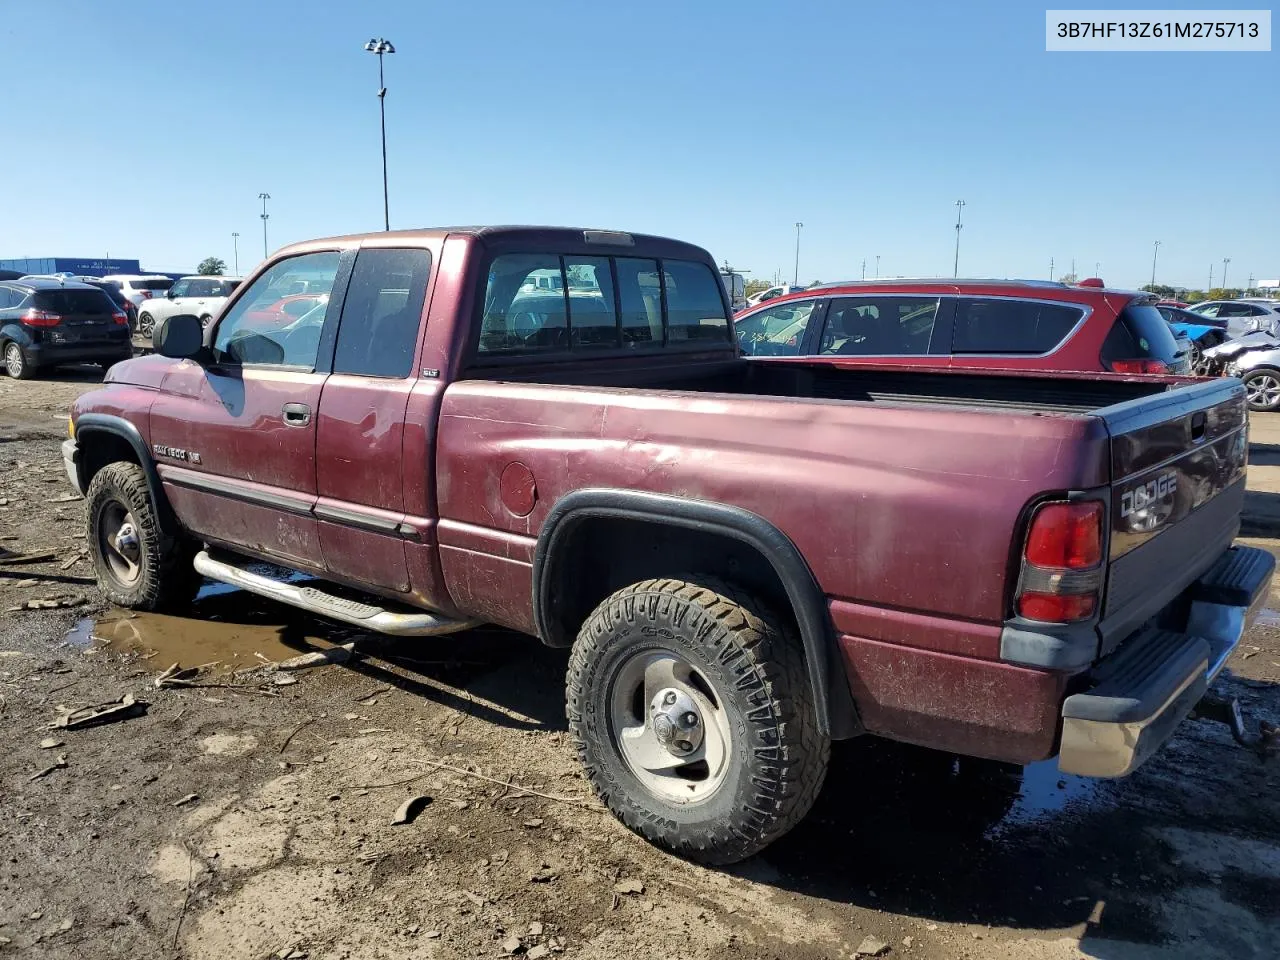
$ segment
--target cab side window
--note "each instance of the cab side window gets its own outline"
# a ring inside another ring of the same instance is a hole
[[[192,282],[189,280],[179,280],[171,288],[173,298],[189,296],[188,291]]]
[[[365,248],[358,253],[347,290],[340,320],[334,362],[334,372],[381,378],[406,378],[411,373],[421,322],[430,267],[430,253],[424,249]]]
[[[213,342],[214,359],[217,363],[286,366],[311,370],[315,368],[325,310],[315,310],[287,323],[280,323],[280,304],[299,283],[326,296],[331,292],[338,271],[339,254],[336,250],[299,255],[277,262],[260,275],[217,324]]]

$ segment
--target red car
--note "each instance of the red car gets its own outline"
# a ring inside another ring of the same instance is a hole
[[[262,329],[281,329],[304,316],[322,303],[327,303],[328,293],[302,293],[287,295],[277,299],[267,298],[263,302],[254,304],[247,309],[246,320],[258,325]]]
[[[1156,307],[1156,298],[1148,293],[1107,289],[1097,280],[1075,285],[1048,282],[1005,280],[879,280],[820,285],[743,311],[734,318],[738,340],[745,354],[757,356],[837,356],[851,362],[956,368],[1164,374],[1190,374],[1190,353],[1180,346]]]

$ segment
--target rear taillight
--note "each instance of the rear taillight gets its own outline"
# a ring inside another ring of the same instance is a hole
[[[1104,504],[1099,501],[1048,502],[1038,507],[1032,517],[1027,534],[1015,607],[1019,616],[1032,620],[1061,623],[1087,619],[1095,613],[1102,581]]]
[[[1166,374],[1170,372],[1169,366],[1161,360],[1155,359],[1124,359],[1111,361],[1110,367],[1113,372],[1133,374]]]
[[[152,291],[143,289],[145,290],[138,291],[143,299],[149,299],[153,296]]]
[[[20,324],[35,327],[51,327],[59,325],[62,320],[62,316],[55,312],[30,308],[20,318]]]
[[[112,314],[112,318],[113,322],[119,325],[128,325],[128,315],[123,309],[117,309]]]

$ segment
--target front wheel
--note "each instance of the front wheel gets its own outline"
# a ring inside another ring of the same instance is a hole
[[[196,545],[181,535],[172,537],[163,533],[143,468],[134,463],[121,461],[104,466],[93,478],[86,493],[89,546],[99,586],[105,597],[119,606],[147,610],[183,606],[194,598],[201,579],[192,566]]]
[[[1247,391],[1247,402],[1250,409],[1257,411],[1274,411],[1280,407],[1280,372],[1269,369],[1259,369],[1244,375],[1242,379]]]
[[[9,376],[15,379],[32,379],[36,373],[36,367],[28,361],[20,344],[12,341],[5,345],[3,356],[5,369]]]
[[[567,715],[585,773],[603,802],[630,830],[679,855],[708,864],[728,864],[750,857],[792,828],[809,811],[824,779],[831,745],[818,729],[801,648],[778,625],[761,602],[713,579],[698,583],[665,579],[636,583],[608,597],[586,620],[574,645],[568,672]]]
[[[145,311],[140,313],[138,320],[138,333],[145,338],[152,338],[154,327],[154,320],[151,314]]]

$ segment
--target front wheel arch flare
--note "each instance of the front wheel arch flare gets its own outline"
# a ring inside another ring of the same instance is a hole
[[[533,558],[533,618],[540,638],[549,646],[571,647],[579,624],[569,624],[557,615],[553,596],[570,537],[577,525],[594,518],[623,519],[678,527],[734,539],[760,554],[781,580],[801,638],[819,729],[824,736],[843,740],[861,731],[824,595],[795,544],[772,523],[747,510],[722,504],[626,489],[585,488],[563,496],[552,507],[542,527]]]

